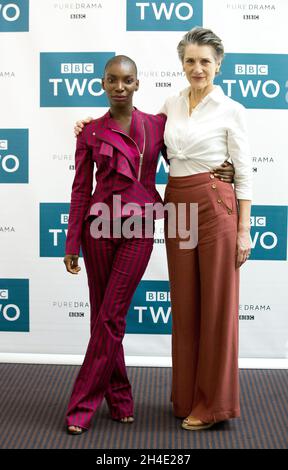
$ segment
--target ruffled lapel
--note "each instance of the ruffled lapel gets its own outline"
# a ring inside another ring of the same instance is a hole
[[[144,132],[145,134],[144,122],[141,118],[141,113],[135,109],[132,114],[131,126],[130,131],[130,135],[127,135],[110,116],[109,110],[103,117],[101,121],[101,127],[99,121],[92,134],[97,138],[106,142],[112,145],[124,154],[124,155],[129,157],[134,156],[139,156],[139,150],[142,154],[144,145]],[[133,143],[136,142],[137,146]]]
[[[139,151],[142,153],[144,149],[145,135],[144,121],[141,118],[141,113],[135,109],[132,114],[131,127],[129,136],[125,134],[117,124],[111,117],[109,111],[104,115],[100,125],[98,120],[98,124],[93,131],[93,136],[102,141],[101,148],[102,153],[111,158],[110,165],[112,167],[118,172],[134,180],[137,180],[137,174],[139,163]],[[111,151],[111,147],[115,148],[121,153],[116,155]]]
[[[92,133],[96,140],[97,139],[113,146],[114,147],[126,156],[131,157],[137,154],[137,150],[136,146],[131,143],[129,146],[124,140],[122,135],[114,131],[107,125],[109,120],[110,120],[108,112],[105,116],[105,119],[101,120],[101,127],[99,120]]]

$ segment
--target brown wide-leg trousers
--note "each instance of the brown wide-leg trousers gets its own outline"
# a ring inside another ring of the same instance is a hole
[[[205,422],[216,422],[240,416],[239,397],[238,356],[238,316],[239,294],[239,269],[235,268],[238,212],[234,190],[230,184],[222,182],[208,172],[184,177],[170,177],[165,191],[165,203],[175,203],[177,216],[179,215],[179,203],[186,203],[187,229],[190,224],[190,203],[198,203],[198,242],[195,248],[180,248],[179,222],[176,217],[176,237],[169,238],[168,227],[171,222],[170,215],[165,220],[165,235],[171,294],[172,316],[172,356],[173,372],[171,397],[174,413],[178,417],[185,417],[190,414]]]

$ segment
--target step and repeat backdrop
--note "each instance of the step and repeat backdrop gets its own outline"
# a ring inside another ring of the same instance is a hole
[[[135,97],[135,105],[145,112],[156,113],[169,95],[176,94],[187,85],[176,51],[177,44],[185,32],[197,25],[211,28],[223,39],[226,53],[221,72],[216,81],[227,95],[243,104],[247,110],[254,183],[254,196],[251,222],[252,256],[241,270],[241,293],[239,309],[240,335],[240,357],[288,358],[287,231],[287,190],[288,72],[288,49],[287,34],[288,2],[284,0],[265,1],[253,0],[176,0],[172,1],[110,0],[91,1],[59,0],[29,0],[10,1],[0,0],[0,283],[0,353],[84,354],[89,336],[89,300],[86,274],[82,256],[79,261],[83,269],[77,277],[67,273],[63,261],[72,181],[74,176],[74,159],[75,141],[73,130],[75,121],[86,116],[99,117],[107,111],[107,99],[101,88],[101,79],[105,62],[116,54],[125,54],[135,59],[139,70],[140,88]],[[127,318],[127,334],[124,342],[126,354],[136,356],[169,356],[171,352],[171,308],[163,230],[163,223],[158,221],[152,258],[134,297]],[[157,175],[157,188],[163,195],[169,170],[160,154]]]

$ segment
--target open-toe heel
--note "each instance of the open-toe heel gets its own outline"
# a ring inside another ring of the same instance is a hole
[[[132,416],[126,416],[128,417],[124,417],[119,419],[114,419],[117,421],[124,424],[132,424],[134,421],[134,417]]]
[[[70,425],[71,426],[67,426],[67,433],[71,435],[79,435],[83,433],[86,430],[78,426]],[[75,429],[68,429],[72,427]]]

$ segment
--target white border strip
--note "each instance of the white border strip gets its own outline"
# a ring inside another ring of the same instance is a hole
[[[0,363],[22,363],[45,364],[81,365],[83,361],[84,355],[50,354],[0,353]],[[239,358],[239,367],[245,369],[288,369],[288,359],[250,358]],[[171,367],[171,358],[169,357],[130,356],[126,356],[125,360],[127,366],[150,367]]]

